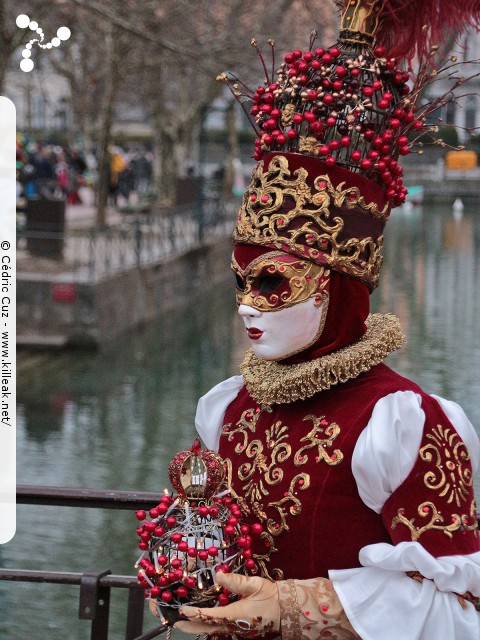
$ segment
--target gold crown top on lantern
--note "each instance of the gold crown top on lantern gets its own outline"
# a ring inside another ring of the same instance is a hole
[[[187,604],[210,608],[216,604],[228,604],[234,597],[216,584],[215,575],[219,572],[256,573],[257,567],[251,553],[251,535],[261,535],[263,527],[259,524],[249,526],[242,524],[240,507],[230,497],[222,485],[225,478],[225,464],[222,458],[213,451],[202,449],[197,438],[191,448],[176,454],[169,467],[169,477],[179,495],[173,496],[166,490],[158,505],[149,510],[149,520],[145,510],[136,511],[136,517],[141,523],[137,530],[140,541],[138,545],[143,552],[136,564],[138,570],[138,579],[153,610],[167,625],[173,625],[179,618],[178,607]]]
[[[427,52],[426,47],[445,24],[457,26],[469,18],[473,5],[471,0],[463,0],[446,15],[445,0],[426,0],[420,3],[409,0],[347,0],[344,5],[339,36],[335,45],[326,48],[315,45],[316,33],[312,34],[308,49],[287,52],[278,70],[270,73],[256,41],[251,40],[262,61],[265,77],[263,84],[252,90],[232,74],[222,73],[217,79],[225,81],[248,115],[256,133],[254,159],[259,161],[240,209],[234,239],[236,243],[260,244],[305,257],[362,280],[373,290],[377,285],[382,258],[383,230],[391,208],[403,203],[407,194],[399,159],[409,154],[420,137],[436,129],[426,120],[436,108],[445,104],[451,91],[464,82],[463,78],[452,79],[448,92],[417,109],[419,95],[424,87],[440,77],[442,69],[430,66],[435,47]],[[386,45],[406,63],[417,51],[420,56],[420,70],[415,77],[388,51]],[[274,66],[274,41],[269,40]],[[392,33],[396,28],[399,32],[396,44]],[[423,27],[424,23],[431,25],[430,35]],[[456,62],[449,61],[449,70]]]

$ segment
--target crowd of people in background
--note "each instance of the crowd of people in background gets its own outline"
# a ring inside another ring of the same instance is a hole
[[[91,203],[98,179],[98,162],[95,152],[83,152],[77,147],[68,148],[52,144],[38,144],[20,134],[17,139],[16,159],[17,181],[17,199],[52,198],[65,199],[68,204]],[[109,150],[107,166],[109,191],[109,204],[115,206],[128,203],[133,193],[138,197],[144,196],[151,190],[153,153],[141,148],[124,149],[118,146],[112,146]]]

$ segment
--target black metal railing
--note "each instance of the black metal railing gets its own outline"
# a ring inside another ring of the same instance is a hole
[[[125,215],[121,222],[101,228],[76,229],[59,232],[21,227],[17,229],[17,248],[40,257],[53,257],[71,272],[74,279],[92,282],[117,272],[166,260],[210,242],[215,238],[226,237],[232,232],[234,221],[234,211],[238,208],[239,200],[216,197],[203,200],[201,204],[185,205],[167,214],[145,214]]]
[[[81,573],[41,571],[17,569],[0,569],[0,581],[71,585],[80,587],[78,615],[80,619],[91,621],[90,640],[108,640],[110,594],[113,588],[129,589],[125,633],[125,640],[148,640],[157,637],[166,631],[167,627],[163,625],[143,634],[144,604],[144,590],[138,583],[135,576],[113,575],[110,569],[99,569],[87,570]],[[17,487],[17,503],[21,504],[128,510],[143,508],[150,508],[158,504],[159,497],[157,493],[143,492],[98,490],[78,488],[52,487],[41,486],[37,487],[21,485]]]

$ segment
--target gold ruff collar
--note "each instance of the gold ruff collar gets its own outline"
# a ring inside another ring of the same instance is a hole
[[[366,321],[367,331],[356,343],[332,353],[304,363],[285,365],[275,361],[267,361],[259,358],[249,349],[240,368],[245,380],[246,386],[253,399],[262,404],[283,404],[306,399],[321,391],[354,378],[382,362],[388,355],[402,346],[405,342],[405,336],[397,318],[390,314],[371,314]]]

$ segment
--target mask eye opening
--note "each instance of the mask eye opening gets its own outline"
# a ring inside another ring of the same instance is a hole
[[[258,286],[260,294],[268,294],[272,293],[278,289],[283,282],[284,278],[278,275],[262,274],[258,280]]]
[[[240,291],[244,291],[245,289],[245,282],[241,276],[236,272],[234,272],[236,288]]]

